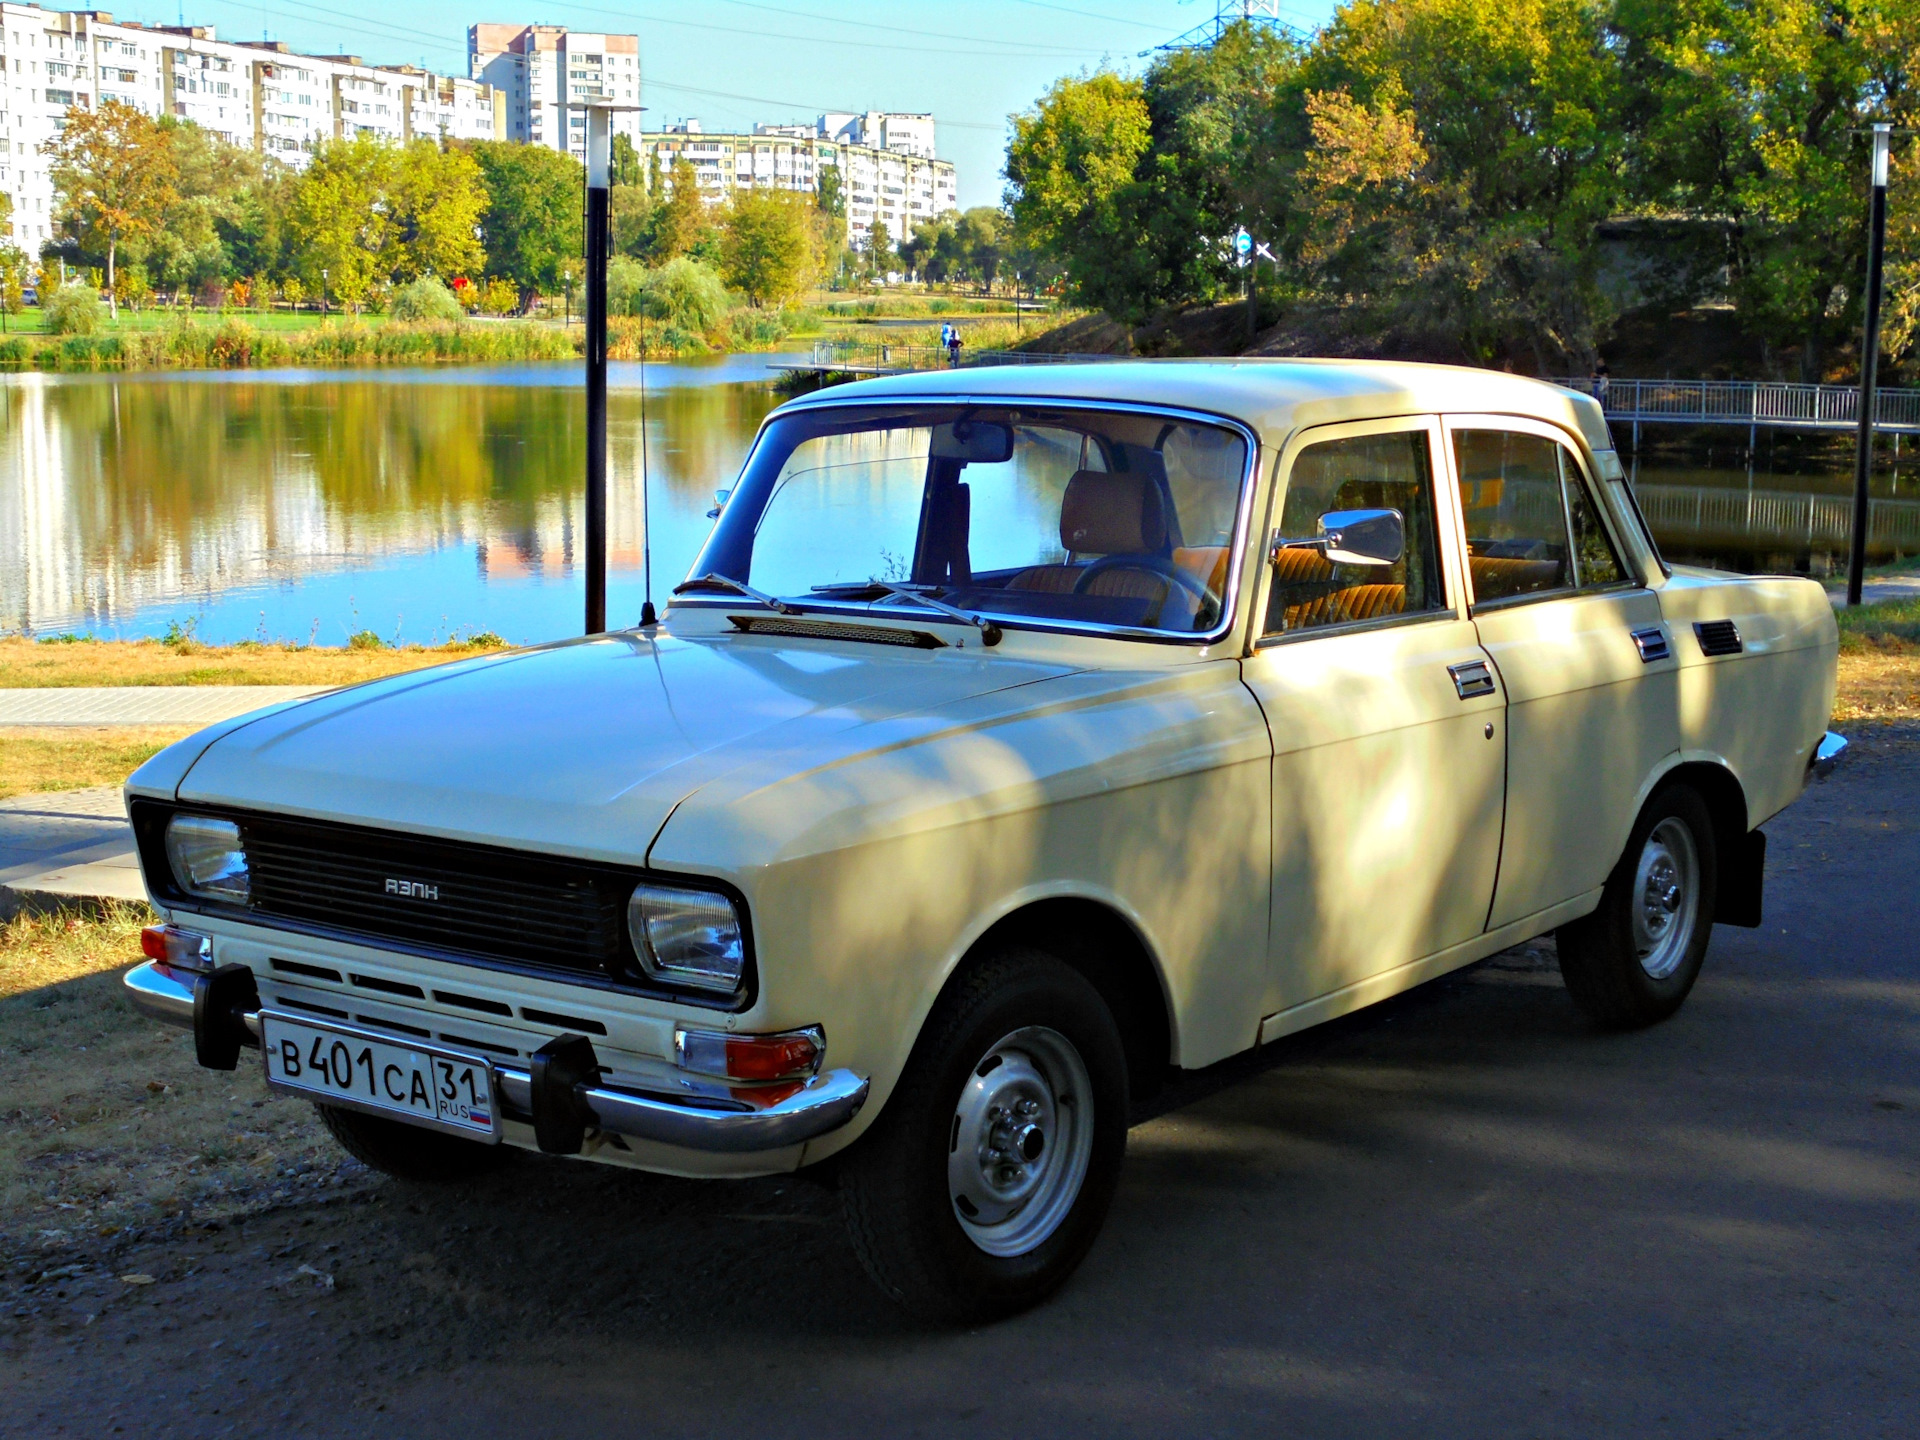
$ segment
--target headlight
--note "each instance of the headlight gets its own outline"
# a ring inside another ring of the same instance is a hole
[[[644,883],[635,888],[628,906],[628,925],[634,948],[647,975],[658,982],[729,994],[741,989],[745,971],[745,946],[738,915],[726,896],[704,891]]]
[[[184,892],[197,897],[242,905],[249,901],[250,889],[248,865],[238,826],[233,822],[205,817],[180,815],[169,820],[165,836],[165,850],[175,880]]]

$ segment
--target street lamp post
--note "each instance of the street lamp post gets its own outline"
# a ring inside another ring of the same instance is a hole
[[[610,205],[611,111],[603,106],[587,107],[586,263],[585,328],[587,415],[586,579],[585,632],[591,636],[606,630],[606,332],[606,298]]]
[[[1891,125],[1879,122],[1872,127],[1871,189],[1864,318],[1860,376],[1855,483],[1846,603],[1853,607],[1861,603],[1870,513],[1869,483],[1872,457],[1882,302],[1886,211]]]

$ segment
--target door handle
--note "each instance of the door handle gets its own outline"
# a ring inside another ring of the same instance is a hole
[[[1482,659],[1448,666],[1448,672],[1454,683],[1458,697],[1463,700],[1493,694],[1497,687],[1488,663]]]

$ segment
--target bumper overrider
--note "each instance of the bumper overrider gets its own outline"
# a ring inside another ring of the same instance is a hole
[[[792,1147],[842,1127],[860,1113],[869,1092],[869,1081],[845,1069],[825,1071],[796,1086],[732,1087],[726,1098],[659,1095],[603,1083],[590,1039],[570,1034],[558,1037],[533,1054],[528,1068],[488,1061],[505,1118],[531,1125],[542,1151],[579,1154],[592,1134],[617,1136],[712,1153],[751,1153]],[[242,1049],[258,1049],[262,1009],[252,971],[239,964],[199,970],[154,959],[133,968],[124,979],[132,1005],[147,1017],[193,1031],[199,1063],[210,1068],[235,1069]],[[393,1036],[369,1033],[369,1037],[391,1043]]]

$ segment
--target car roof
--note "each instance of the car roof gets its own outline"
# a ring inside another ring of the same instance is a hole
[[[1158,405],[1228,416],[1250,426],[1265,444],[1277,446],[1293,431],[1307,426],[1404,414],[1447,413],[1498,413],[1536,417],[1580,433],[1595,451],[1613,447],[1599,403],[1584,394],[1538,380],[1474,368],[1408,362],[1245,358],[1197,360],[1147,360],[990,365],[911,372],[827,388],[789,402],[781,411],[862,401],[957,399],[1070,399]]]

